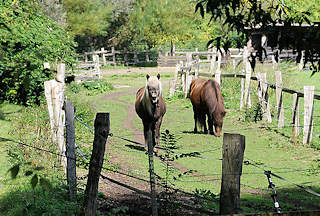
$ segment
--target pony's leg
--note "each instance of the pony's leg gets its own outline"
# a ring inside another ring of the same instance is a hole
[[[206,115],[204,115],[206,114],[202,115],[202,119],[204,130],[204,134],[208,134],[208,131],[206,121]]]
[[[160,117],[155,124],[155,145],[159,145],[160,141],[160,129],[162,122],[162,117]]]
[[[207,119],[209,132],[211,135],[214,135],[213,126],[213,120],[212,116],[208,115],[208,121]]]
[[[194,113],[194,133],[197,133],[198,132],[197,128],[198,114],[197,110],[195,108],[193,109]]]

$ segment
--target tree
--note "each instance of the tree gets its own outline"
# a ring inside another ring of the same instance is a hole
[[[310,18],[317,18],[318,14],[311,14],[310,11],[298,10],[294,3],[282,4],[283,1],[261,0],[198,0],[195,10],[200,12],[200,13],[203,18],[205,13],[212,15],[211,16],[211,22],[213,21],[222,20],[224,25],[239,32],[245,32],[248,37],[251,32],[246,30],[257,28],[263,29],[280,23],[287,27],[293,26],[295,24],[310,23]],[[316,60],[319,65],[314,65],[314,55],[319,55],[320,50],[313,45],[310,46],[309,41],[320,41],[320,35],[312,29],[308,32],[299,32],[299,37],[289,38],[292,37],[293,32],[283,32],[285,33],[282,37],[282,41],[278,39],[277,43],[279,48],[285,48],[282,46],[289,46],[299,52],[302,50],[306,50],[306,59],[310,61],[313,69],[318,70],[320,61]],[[220,38],[219,37],[209,41],[208,45]],[[294,1],[302,3],[307,1],[298,0]],[[308,5],[307,10],[312,5]],[[259,46],[254,48],[259,49]],[[285,41],[285,44],[281,42]]]
[[[35,103],[39,104],[44,89],[43,82],[53,77],[52,72],[43,70],[43,62],[49,62],[62,61],[70,66],[75,60],[75,55],[74,48],[75,44],[72,37],[54,21],[40,12],[39,6],[36,2],[19,0],[8,0],[0,2],[0,70],[0,101],[7,100],[10,102],[28,105]]]
[[[98,0],[64,0],[63,2],[66,13],[67,27],[67,31],[71,33],[75,38],[79,45],[78,51],[82,51],[88,49],[92,49],[97,47],[102,44],[104,39],[107,34],[107,29],[112,21],[113,17],[113,7],[110,1]]]

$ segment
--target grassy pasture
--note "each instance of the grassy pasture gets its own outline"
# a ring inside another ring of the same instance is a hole
[[[288,182],[272,177],[273,182],[276,186],[279,204],[283,211],[320,210],[319,198],[304,191],[295,186],[290,182],[298,183],[320,193],[319,137],[314,136],[310,146],[302,146],[302,138],[301,134],[296,145],[291,140],[291,129],[290,125],[291,109],[285,109],[285,128],[278,131],[276,120],[276,109],[272,108],[273,121],[270,125],[261,121],[253,122],[252,117],[256,112],[256,106],[258,99],[252,90],[251,97],[253,108],[247,111],[239,111],[240,93],[240,78],[223,78],[221,87],[227,111],[222,132],[231,133],[239,133],[246,136],[245,159],[261,168],[250,165],[243,165],[243,173],[241,179],[241,207],[244,213],[273,212],[273,202],[270,196],[272,192],[268,189],[268,182],[263,170],[270,170],[274,173],[290,181]],[[67,98],[75,103],[77,116],[92,127],[94,118],[96,112],[110,112],[111,126],[111,131],[115,136],[108,138],[109,142],[105,158],[109,163],[104,164],[110,168],[148,179],[148,160],[147,155],[140,151],[128,147],[128,142],[117,138],[117,136],[133,140],[136,135],[143,136],[141,120],[135,115],[131,125],[135,130],[124,129],[123,125],[127,120],[127,107],[135,102],[135,93],[120,95],[114,100],[104,100],[109,93],[131,91],[145,84],[145,73],[129,73],[116,75],[106,75],[102,78],[114,86],[124,86],[120,88],[98,87],[108,92],[90,91],[80,89],[76,86],[68,86]],[[175,166],[182,170],[194,170],[193,173],[170,181],[177,187],[185,191],[193,192],[197,189],[217,195],[220,191],[221,176],[222,138],[201,134],[193,134],[194,127],[192,106],[189,99],[184,99],[179,92],[172,98],[168,98],[169,84],[173,77],[173,73],[161,73],[161,79],[163,86],[163,93],[167,106],[167,112],[164,118],[161,130],[168,130],[177,137],[178,153],[200,152],[201,158],[192,157],[175,160]],[[53,209],[46,211],[54,214],[67,215],[69,214],[58,209],[67,209],[76,213],[81,203],[81,192],[77,203],[62,202],[66,195],[61,177],[56,165],[49,156],[44,157],[38,151],[38,156],[24,152],[28,160],[32,160],[36,164],[49,165],[42,175],[47,175],[56,192],[49,203],[51,193],[44,193],[38,186],[33,192],[29,182],[22,178],[14,181],[8,180],[7,169],[2,169],[0,185],[3,189],[0,194],[0,215],[15,215],[20,212],[30,209],[30,216],[46,210],[39,208],[34,211],[35,206],[51,205]],[[3,103],[0,107],[0,134],[2,138],[17,138],[25,142],[34,144],[35,138],[40,146],[46,149],[50,149],[48,135],[48,122],[45,105],[38,107],[24,108]],[[303,85],[315,85],[316,91],[320,90],[318,84],[320,80],[318,73],[311,77],[309,72],[298,72],[294,67],[283,64],[279,67],[283,71],[282,78],[284,87],[291,88],[303,92]],[[86,157],[90,156],[93,137],[91,131],[76,121],[76,142]],[[0,139],[1,150],[1,164],[8,168],[15,164],[4,155],[9,143]],[[319,114],[320,108],[320,102],[315,101],[314,114],[315,116],[313,134],[320,134]],[[270,83],[274,83],[274,73],[270,66],[264,65],[258,65],[256,72],[267,72],[267,78]],[[155,158],[155,169],[160,176],[164,176],[164,169],[159,160]],[[292,107],[292,96],[284,93],[284,107]],[[270,103],[275,105],[275,90],[269,89]],[[212,206],[214,211],[218,214],[218,204],[217,199]],[[127,167],[122,167],[119,160],[130,161]],[[300,99],[300,112],[303,113],[303,99]],[[172,175],[177,176],[182,172],[176,169]],[[252,88],[256,89],[256,82],[252,80]],[[300,125],[304,117],[300,114]],[[79,168],[79,175],[85,175]],[[36,136],[40,129],[40,136]],[[34,196],[38,197],[32,202]],[[69,90],[74,87],[74,92]],[[229,67],[224,70],[230,71]]]
[[[295,146],[291,139],[291,130],[290,126],[291,110],[286,109],[285,114],[285,129],[277,130],[276,115],[276,110],[272,108],[273,123],[267,124],[260,121],[254,122],[245,120],[245,116],[255,114],[253,109],[252,113],[239,110],[240,90],[240,79],[226,78],[222,82],[222,90],[227,110],[223,131],[229,133],[239,133],[246,136],[246,142],[245,159],[258,165],[260,169],[250,165],[244,165],[241,181],[241,206],[247,212],[265,212],[273,210],[273,203],[270,197],[271,193],[268,189],[268,181],[262,169],[269,170],[290,181],[309,187],[318,192],[320,188],[319,175],[319,153],[316,148],[302,145],[302,137],[298,137],[299,141]],[[178,187],[191,192],[197,189],[209,190],[215,194],[219,194],[221,179],[222,138],[201,134],[193,134],[193,113],[190,101],[178,95],[171,99],[168,98],[168,87],[173,74],[165,73],[161,78],[164,88],[164,95],[167,105],[167,110],[162,127],[162,132],[166,129],[178,137],[179,153],[200,152],[203,158],[188,158],[177,160],[180,168],[196,170],[191,174],[172,182]],[[273,177],[278,192],[280,206],[285,210],[319,209],[318,198],[299,189],[292,184]],[[129,150],[125,151],[126,142],[112,137],[112,150],[125,157],[132,158],[131,166],[136,168],[129,172],[144,177],[148,177],[147,166],[147,156],[138,151]],[[101,101],[96,104],[99,110],[110,111],[112,122],[111,129],[113,133],[133,140],[134,134],[130,131],[121,129],[126,105],[109,101]],[[286,65],[280,65],[283,72],[283,82],[285,87],[303,91],[303,85],[309,85],[316,84],[319,80],[319,75],[310,78],[309,72],[299,72],[288,70]],[[133,74],[131,75],[118,75],[114,81],[116,75],[104,77],[108,81],[136,88],[145,84],[144,75]],[[257,69],[268,73],[268,82],[273,83],[273,72],[270,67],[265,66]],[[121,96],[117,99],[134,103],[135,94]],[[292,103],[292,96],[284,95],[284,107],[290,107]],[[136,116],[134,127],[142,132],[142,125],[140,119]],[[271,104],[275,104],[275,90],[269,90]],[[158,173],[163,174],[160,163],[156,161],[155,167]],[[252,91],[252,105],[256,104],[258,99]],[[320,107],[320,103],[315,100],[315,116]],[[312,143],[314,147],[318,147],[318,138],[314,137]],[[303,112],[303,100],[300,99],[300,112]],[[315,126],[314,133],[318,133],[320,128]],[[317,116],[314,121],[316,126],[318,121]],[[300,122],[303,122],[303,118],[300,114]],[[256,84],[253,80],[253,89]],[[178,170],[175,175],[179,174]]]

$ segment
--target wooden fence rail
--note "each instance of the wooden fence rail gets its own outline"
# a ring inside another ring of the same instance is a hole
[[[251,75],[251,66],[249,60],[250,57],[245,47],[243,53],[243,65],[244,69],[239,74],[235,73],[229,73],[221,74],[219,63],[217,65],[214,74],[210,68],[209,72],[200,72],[201,62],[191,59],[184,64],[181,62],[177,64],[173,80],[171,83],[169,97],[173,96],[178,85],[178,78],[180,78],[182,90],[185,98],[188,96],[189,89],[191,81],[199,76],[210,77],[214,77],[218,83],[221,83],[221,77],[226,77],[241,78],[241,85],[240,110],[250,108],[251,106],[250,91],[252,91],[251,80],[257,81],[257,93],[259,101],[261,105],[263,121],[272,122],[270,107],[271,106],[269,100],[268,89],[271,88],[276,90],[276,102],[278,129],[284,128],[284,116],[283,93],[288,93],[293,95],[292,118],[290,122],[292,128],[292,138],[294,141],[299,134],[299,98],[304,97],[304,113],[303,136],[303,144],[309,144],[312,139],[314,103],[314,99],[320,100],[320,95],[314,94],[314,86],[305,86],[304,92],[300,92],[295,90],[283,87],[282,82],[281,71],[275,69],[275,77],[276,83],[274,84],[267,82],[266,73],[255,73],[255,77]]]

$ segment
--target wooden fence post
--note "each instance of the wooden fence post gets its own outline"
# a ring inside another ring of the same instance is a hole
[[[174,78],[171,86],[170,89],[169,97],[173,97],[175,93],[176,85],[179,71],[181,70],[181,65],[180,63],[176,65],[175,73],[174,74]]]
[[[60,155],[64,155],[60,157],[61,164],[62,164],[65,169],[67,165],[67,162],[66,157],[62,157],[66,155],[66,147],[64,139],[65,114],[65,111],[61,108],[63,108],[64,100],[65,78],[65,64],[60,62],[57,66],[56,83],[56,88],[53,89],[54,96],[52,97],[55,101],[54,113],[55,115],[56,133],[56,137],[59,151]]]
[[[112,59],[113,63],[113,65],[116,66],[116,57],[115,48],[113,47],[111,47],[112,57],[113,61]]]
[[[271,123],[272,121],[272,119],[270,109],[269,99],[268,90],[267,75],[266,73],[262,73],[261,76],[261,82],[262,92],[262,96],[263,104],[262,102],[263,116],[263,120],[268,122]]]
[[[187,65],[185,65],[189,68],[186,69],[185,76],[185,80],[184,85],[185,83],[184,94],[184,98],[187,98],[189,89],[190,88],[190,84],[192,79],[192,76],[190,76],[190,72],[191,72],[192,65],[191,63],[187,63]]]
[[[220,215],[238,213],[240,209],[240,179],[242,172],[243,157],[245,148],[245,136],[238,134],[232,134],[224,133],[223,142],[223,150],[222,157],[223,155],[222,166],[222,178],[220,200]]]
[[[158,214],[158,210],[156,192],[155,175],[154,170],[153,151],[153,145],[155,137],[152,136],[152,132],[153,131],[149,130],[147,132],[147,137],[148,153],[149,165],[150,183],[151,194],[152,208],[152,216],[157,216]]]
[[[105,55],[104,50],[105,52],[104,47],[101,48],[102,54],[103,65],[106,66],[107,65],[106,60],[106,59]]]
[[[292,122],[293,127],[292,130],[292,138],[295,144],[296,144],[298,135],[299,135],[299,98],[296,92],[295,94],[294,92],[293,97],[293,102],[292,111],[293,109]]]
[[[92,153],[90,161],[89,171],[87,183],[84,196],[83,208],[82,210],[84,215],[87,216],[96,215],[98,187],[100,175],[103,164],[105,149],[106,142],[109,134],[110,126],[109,113],[97,113],[96,118],[94,124],[94,130],[95,128],[93,147]]]
[[[216,60],[216,54],[217,56],[216,51],[215,52],[213,47],[212,50],[214,53],[212,55],[210,65],[210,73],[212,74],[213,73]]]
[[[94,67],[94,73],[90,75],[92,76],[93,75],[98,75],[98,78],[101,79],[100,64],[99,59],[99,55],[93,55]]]
[[[240,98],[240,110],[242,110],[244,105],[244,85],[245,79],[243,78],[241,78],[240,89],[240,95],[241,93]],[[242,73],[243,75],[243,70]]]
[[[277,71],[279,70],[275,71],[276,87],[276,92],[277,108],[277,112],[278,128],[281,129],[284,127],[284,109],[283,105],[282,88],[282,78],[281,71]]]
[[[245,50],[244,57],[245,73],[245,77],[244,94],[244,106],[246,109],[251,107],[250,96],[250,90],[251,72],[251,66],[248,57],[249,57],[249,53],[247,47]]]
[[[75,135],[74,114],[74,106],[72,101],[65,101],[64,104],[64,108],[66,115],[66,144],[67,166],[67,180],[69,191],[70,200],[74,200],[76,196],[77,190],[76,168],[76,163],[75,142]]]
[[[149,62],[150,61],[149,54],[146,50],[145,54],[146,58],[146,62]]]
[[[304,66],[304,59],[305,51],[301,51],[301,58],[299,62],[299,65],[298,66],[299,70],[302,70]]]
[[[303,144],[308,144],[312,141],[313,119],[314,100],[313,102],[314,96],[314,86],[304,86],[304,118],[303,137]]]

